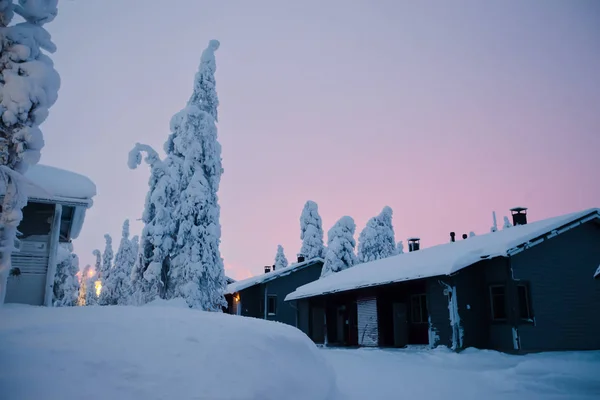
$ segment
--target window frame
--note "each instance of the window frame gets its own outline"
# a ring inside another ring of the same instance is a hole
[[[410,320],[411,324],[422,324],[429,323],[429,314],[427,306],[427,293],[420,293],[418,294],[412,294],[410,297],[410,315],[411,313]],[[414,311],[414,307],[413,306],[415,299],[418,299],[418,305],[419,311],[418,315],[420,320],[415,320],[416,314]],[[425,311],[425,319],[423,314]]]
[[[532,307],[531,294],[530,286],[528,282],[521,282],[516,285],[517,287],[517,294],[518,306],[519,320],[522,322],[533,323],[534,319],[534,315]],[[527,309],[527,316],[523,317],[521,314],[521,305],[522,305],[520,293],[520,287],[524,288],[525,298],[525,305]]]
[[[507,284],[498,283],[496,284],[490,284],[488,288],[488,293],[490,304],[490,317],[492,322],[503,323],[508,322],[508,308],[506,303],[507,301]],[[502,296],[503,298],[503,303],[504,317],[498,319],[495,314],[495,308],[494,306],[496,303],[494,298],[500,295],[492,293],[494,288],[502,288],[503,292]]]
[[[266,303],[267,311],[267,316],[276,316],[277,314],[277,295],[275,294],[267,294],[267,305]],[[271,300],[273,300],[273,312],[270,312],[270,308]]]

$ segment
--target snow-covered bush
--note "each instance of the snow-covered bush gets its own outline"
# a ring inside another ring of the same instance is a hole
[[[355,254],[355,249],[356,243],[354,237],[356,226],[352,217],[344,216],[338,220],[328,232],[328,241],[323,268],[321,275],[323,277],[333,273],[339,272],[351,267],[357,263],[357,258]]]
[[[306,259],[321,258],[324,256],[325,250],[323,240],[323,235],[322,220],[318,211],[318,206],[316,202],[309,200],[305,204],[300,217],[300,222],[302,246],[300,252]]]
[[[73,247],[72,243],[62,243],[58,246],[57,253],[57,265],[53,287],[53,306],[73,306],[77,305],[80,288],[80,284],[76,274],[79,272],[79,260],[76,254],[73,253]]]

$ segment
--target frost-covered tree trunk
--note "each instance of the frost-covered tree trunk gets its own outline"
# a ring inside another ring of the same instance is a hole
[[[27,203],[27,194],[23,185],[23,176],[29,165],[35,164],[39,161],[44,142],[42,133],[39,127],[48,116],[50,107],[55,103],[60,85],[60,79],[51,60],[43,51],[53,53],[56,49],[47,31],[43,28],[44,24],[52,21],[57,16],[57,0],[20,0],[17,6],[11,0],[1,0],[0,5],[0,183],[5,188],[0,220],[0,307],[5,301],[7,280],[11,267],[11,255],[15,248],[17,229],[22,219],[22,209]],[[24,22],[10,25],[15,12],[23,18]]]
[[[277,270],[288,267],[288,261],[284,253],[284,249],[282,245],[278,245],[277,250],[277,252],[275,258],[275,265],[274,269]]]
[[[168,292],[170,297],[182,296],[190,307],[211,311],[221,311],[226,304],[224,293],[226,285],[223,262],[219,249],[221,237],[220,208],[217,195],[223,170],[221,156],[221,147],[217,137],[217,108],[219,103],[216,91],[214,74],[216,70],[215,52],[219,47],[219,41],[211,40],[207,48],[203,51],[199,69],[195,77],[194,90],[185,108],[175,115],[171,121],[171,134],[165,146],[168,155],[181,163],[173,162],[179,169],[180,200],[175,209],[177,220],[177,239],[169,271],[169,288]]]
[[[129,153],[128,165],[131,169],[135,169],[141,164],[143,151],[147,154],[145,160],[150,167],[151,172],[148,184],[149,188],[142,217],[144,226],[141,237],[140,250],[133,269],[131,278],[135,304],[143,304],[158,298],[166,298],[168,272],[170,267],[170,260],[177,234],[177,222],[174,215],[180,193],[178,184],[179,174],[176,160],[168,156],[165,160],[161,160],[157,152],[150,146],[138,143]]]
[[[380,214],[370,219],[360,234],[358,241],[358,260],[362,263],[389,257],[396,253],[395,235],[392,223],[392,218],[393,212],[391,208],[386,205]]]
[[[321,258],[324,256],[325,250],[323,242],[323,234],[322,221],[318,211],[318,206],[316,202],[310,200],[306,202],[300,217],[300,221],[302,246],[300,252],[307,260],[315,258]]]
[[[58,248],[57,261],[57,268],[54,281],[53,290],[53,305],[58,307],[63,306],[75,306],[78,302],[80,288],[80,284],[77,278],[77,274],[79,270],[79,260],[77,255],[73,254],[73,247],[72,243],[61,243]]]
[[[356,227],[354,220],[348,216],[344,216],[338,220],[328,232],[328,243],[325,256],[325,260],[322,271],[321,277],[336,273],[351,267],[357,263],[357,258],[355,254],[355,250],[356,242],[354,238]]]

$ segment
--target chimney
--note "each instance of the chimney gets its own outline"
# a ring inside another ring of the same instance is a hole
[[[455,232],[450,232],[450,240],[451,242],[455,242],[455,234],[456,236]]]
[[[272,267],[272,271],[275,271],[276,267],[276,264],[273,264]]]
[[[272,266],[268,265],[264,267],[265,273],[267,273],[271,272],[271,267]]]
[[[303,254],[299,253],[298,255],[297,253],[297,262],[300,263],[304,262],[305,260],[305,256]]]
[[[522,225],[528,224],[527,223],[527,208],[525,207],[515,207],[510,209],[512,216],[513,222],[513,226]]]
[[[468,235],[466,234],[462,234],[462,239],[464,240],[468,238]]]
[[[413,238],[409,238],[407,239],[408,241],[409,252],[418,251],[420,247],[420,238],[414,237]]]

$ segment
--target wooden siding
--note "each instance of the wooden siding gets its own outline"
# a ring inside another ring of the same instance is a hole
[[[529,283],[531,302],[535,323],[519,322],[518,329],[522,351],[579,350],[600,349],[600,281],[592,279],[594,272],[600,263],[600,225],[594,221],[590,221],[511,257],[511,262],[514,278]]]

